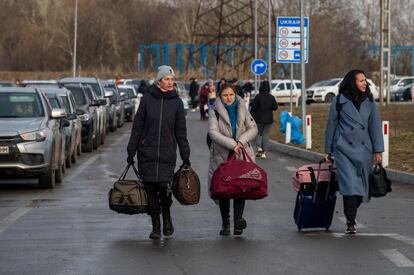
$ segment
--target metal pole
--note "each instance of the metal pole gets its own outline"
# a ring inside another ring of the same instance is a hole
[[[301,16],[300,23],[300,30],[301,34],[300,38],[301,60],[301,94],[302,116],[302,123],[303,135],[306,136],[306,125],[305,121],[306,117],[306,105],[305,84],[305,55],[304,34],[304,7],[303,0],[300,0],[300,18]]]
[[[77,22],[78,4],[78,0],[75,0],[75,11],[74,28],[74,38],[73,55],[73,77],[76,77],[76,65],[77,47]]]
[[[291,63],[290,70],[290,78],[291,82],[290,89],[290,113],[293,114],[293,102],[292,98],[293,94],[293,63]]]
[[[268,78],[270,86],[270,90],[271,89],[272,71],[272,41],[271,36],[272,32],[271,27],[271,0],[268,0],[268,71]]]
[[[257,0],[255,0],[254,19],[254,55],[255,61],[258,57],[257,40],[257,15],[258,7]],[[255,91],[258,91],[258,78],[256,74],[254,79],[255,83]]]

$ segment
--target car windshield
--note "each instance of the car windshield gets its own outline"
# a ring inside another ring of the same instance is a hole
[[[52,108],[63,108],[60,105],[60,104],[56,97],[52,95],[48,95],[47,97]]]
[[[65,87],[71,91],[75,99],[76,104],[79,105],[86,105],[87,103],[85,95],[81,87]]]
[[[340,79],[332,79],[334,80],[329,80],[325,82],[323,86],[334,86],[340,82],[342,80]]]
[[[127,95],[129,99],[134,98],[135,95],[134,94],[133,90],[129,88],[120,88],[119,90],[123,92]]]
[[[60,98],[62,98],[64,105],[65,110],[67,114],[69,114],[73,112],[70,109],[70,105],[69,100],[67,96],[63,96]]]
[[[94,91],[95,93],[98,97],[102,97],[102,92],[100,87],[98,83],[88,83],[88,85],[90,85]]]
[[[323,81],[315,83],[311,86],[311,88],[325,86],[328,81]]]
[[[399,79],[395,79],[391,81],[390,85],[395,85],[401,80]]]
[[[39,97],[36,93],[22,93],[2,92],[0,95],[0,117],[37,117],[44,116],[44,111],[43,106]]]

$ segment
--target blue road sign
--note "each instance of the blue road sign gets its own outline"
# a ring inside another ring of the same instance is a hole
[[[277,51],[276,58],[277,56],[277,63],[300,63],[301,59],[300,44],[300,39],[301,35],[300,28],[300,17],[277,17],[277,46],[276,44]],[[304,57],[306,64],[308,61],[309,39],[309,20],[306,16],[304,19]]]
[[[267,64],[264,60],[260,59],[255,59],[257,60],[253,60],[253,62],[251,64],[251,71],[256,75],[262,75],[266,72],[267,68]]]

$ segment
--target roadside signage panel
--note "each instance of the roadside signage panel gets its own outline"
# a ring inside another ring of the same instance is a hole
[[[255,59],[257,60],[253,60],[253,62],[251,64],[251,71],[256,75],[261,75],[265,73],[267,69],[267,64],[264,60],[260,59]]]
[[[278,63],[300,63],[301,59],[300,46],[300,17],[278,17],[277,20],[277,46],[276,44],[277,52],[276,54]],[[304,17],[304,24],[305,62],[308,63],[308,40],[308,30],[309,22],[308,17]]]

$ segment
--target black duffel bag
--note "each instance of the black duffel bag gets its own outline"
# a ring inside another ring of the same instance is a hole
[[[391,181],[387,176],[386,171],[383,167],[381,163],[378,163],[373,170],[371,174],[369,179],[370,189],[370,196],[375,197],[382,197],[386,195],[387,193],[392,191],[391,185]]]
[[[148,213],[148,201],[147,194],[144,187],[143,183],[138,174],[137,168],[132,165],[128,164],[124,171],[121,175],[119,179],[114,183],[114,187],[110,190],[108,195],[109,203],[109,208],[114,211],[118,213],[127,214],[131,215],[135,214]],[[129,169],[131,165],[137,177],[137,180],[126,180],[125,178]]]

